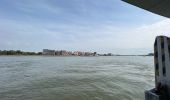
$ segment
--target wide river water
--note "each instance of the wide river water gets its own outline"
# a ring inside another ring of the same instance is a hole
[[[153,57],[122,57],[89,57],[56,57],[34,56],[0,56],[0,100],[144,100],[144,90],[150,89],[154,87],[154,76]]]

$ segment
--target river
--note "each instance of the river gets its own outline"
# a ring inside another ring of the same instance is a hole
[[[121,57],[116,56],[108,57],[58,57],[36,56],[0,56],[0,100],[144,100],[144,90],[150,89],[154,87],[154,76],[153,57],[146,57],[130,56],[126,57],[120,56]]]

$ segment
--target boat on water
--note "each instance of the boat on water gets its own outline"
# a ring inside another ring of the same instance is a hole
[[[155,88],[150,90],[145,91],[145,100],[170,100],[170,38],[165,36],[160,36],[156,37],[154,45],[154,55],[155,73]],[[165,17],[170,18],[170,0],[122,0],[133,5],[141,8],[151,12]]]

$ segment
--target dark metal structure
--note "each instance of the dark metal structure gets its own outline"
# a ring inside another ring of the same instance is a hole
[[[158,14],[162,16],[164,16],[170,18],[170,0],[121,0],[128,3],[129,3],[133,5],[141,8],[147,10],[156,14]]]

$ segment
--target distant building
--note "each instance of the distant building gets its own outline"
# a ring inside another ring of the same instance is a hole
[[[75,56],[78,56],[79,55],[78,51],[77,51],[73,52],[74,57]]]
[[[60,53],[61,56],[71,56],[72,54],[72,52],[64,50],[61,50]]]
[[[91,53],[92,52],[87,52],[77,51],[73,52],[64,50],[55,50],[43,49],[43,50],[42,54],[45,55],[49,55],[62,56],[97,56],[97,52]]]
[[[60,51],[55,51],[55,55],[58,56],[60,56],[60,54],[61,56]]]
[[[93,56],[93,53],[89,52],[85,52],[85,56]]]
[[[43,50],[42,54],[45,55],[55,55],[55,50],[43,49]]]

